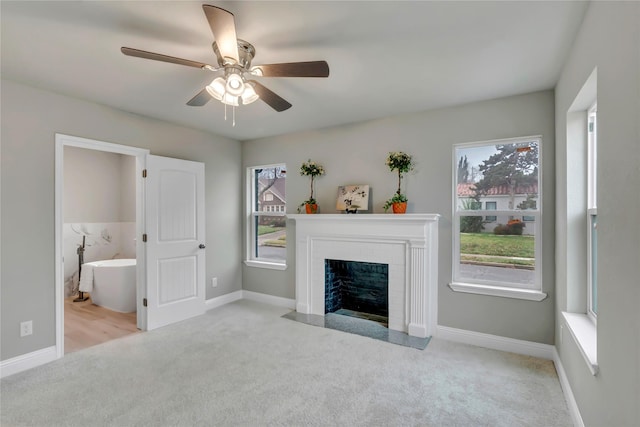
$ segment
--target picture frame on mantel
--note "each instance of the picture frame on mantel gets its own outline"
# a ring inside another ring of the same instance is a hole
[[[346,213],[356,213],[359,211],[368,211],[370,189],[368,185],[360,184],[358,185],[349,185],[339,186],[337,196],[336,209],[339,211],[343,211]]]

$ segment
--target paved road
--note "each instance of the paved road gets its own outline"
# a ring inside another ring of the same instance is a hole
[[[489,266],[474,265],[466,264],[460,264],[460,272],[462,276],[475,278],[490,281],[506,281],[517,284],[526,285],[533,285],[535,278],[535,271],[524,269],[509,268]]]
[[[258,252],[260,258],[271,259],[277,259],[281,260],[286,258],[286,247],[282,247],[264,246],[264,242],[268,240],[276,240],[280,237],[286,234],[286,230],[280,230],[273,233],[264,234],[258,237]]]

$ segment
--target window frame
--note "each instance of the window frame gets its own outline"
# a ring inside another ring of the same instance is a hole
[[[548,295],[542,291],[542,256],[543,190],[542,176],[543,164],[543,154],[542,139],[540,135],[453,144],[453,179],[452,216],[453,228],[452,280],[449,286],[453,291],[460,292],[537,301],[543,301]],[[460,275],[460,218],[466,216],[486,216],[486,210],[463,210],[459,209],[457,190],[457,149],[523,143],[537,141],[538,149],[538,202],[535,210],[499,209],[490,211],[496,216],[509,215],[516,217],[520,216],[524,213],[534,218],[535,225],[534,238],[534,254],[535,258],[534,285],[525,287],[514,282],[501,282],[476,279],[470,280]]]
[[[264,268],[278,270],[283,270],[287,269],[286,256],[282,261],[268,258],[261,258],[256,255],[257,251],[257,230],[256,223],[259,217],[264,216],[277,217],[286,217],[286,199],[284,209],[280,210],[272,209],[272,211],[260,211],[254,210],[257,204],[254,179],[256,169],[266,169],[280,167],[286,171],[286,163],[277,163],[273,164],[250,166],[246,168],[246,236],[245,245],[246,249],[245,254],[245,265],[252,267]]]
[[[597,254],[597,100],[587,111],[587,204],[586,208],[587,222],[587,302],[586,313],[593,322],[597,324],[597,260],[596,262]]]

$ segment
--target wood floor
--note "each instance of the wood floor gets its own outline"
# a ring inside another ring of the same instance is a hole
[[[65,354],[73,352],[131,334],[140,332],[136,326],[136,313],[118,313],[92,304],[91,299],[83,302],[73,302],[74,297],[66,298],[64,304],[65,339],[64,344]]]

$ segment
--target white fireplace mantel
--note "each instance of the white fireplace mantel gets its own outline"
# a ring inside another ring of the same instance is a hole
[[[295,222],[296,254],[296,309],[299,313],[325,315],[325,259],[332,259],[389,264],[389,328],[423,338],[432,335],[437,323],[438,214],[319,214],[315,215],[286,215]]]

